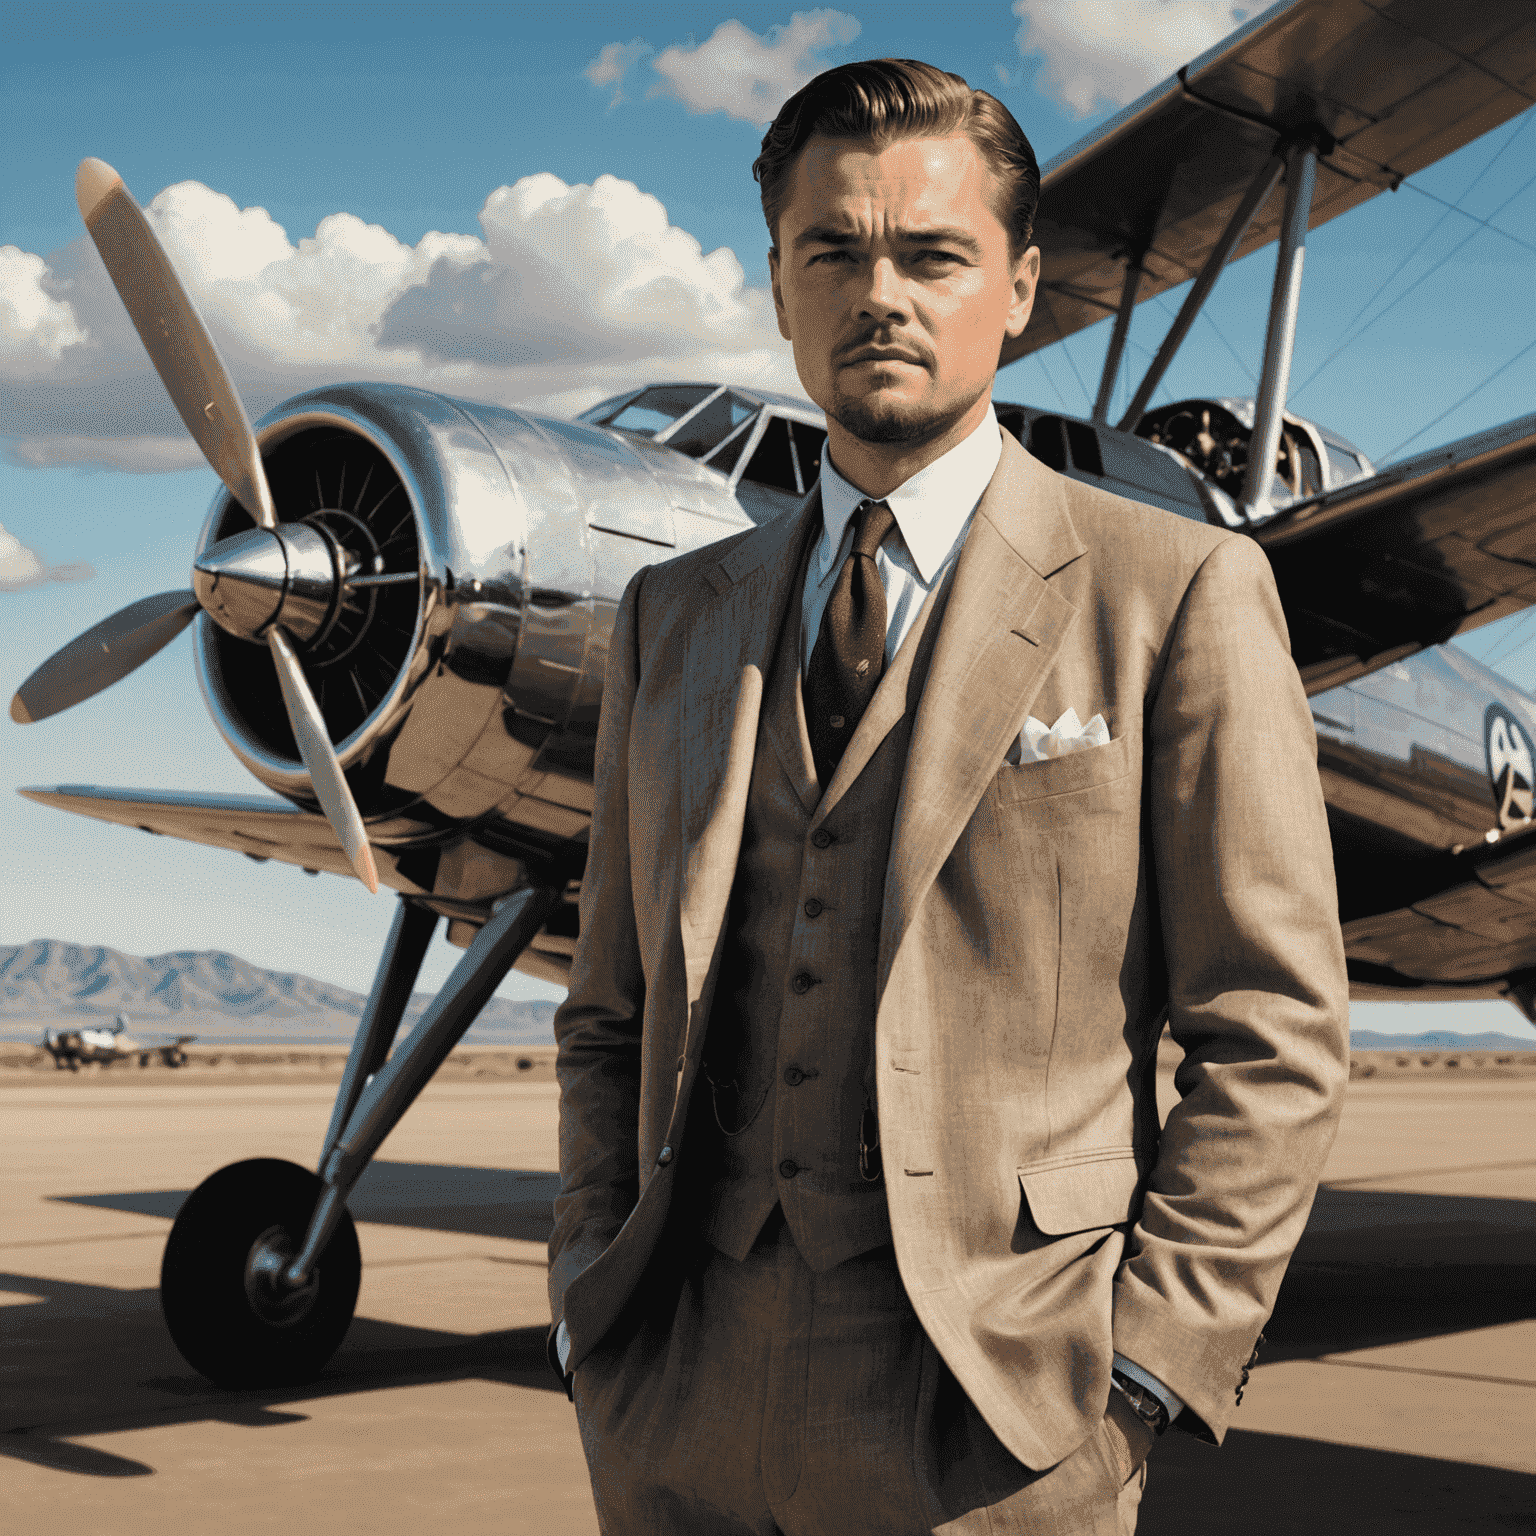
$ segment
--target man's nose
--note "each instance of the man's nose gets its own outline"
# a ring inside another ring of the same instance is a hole
[[[881,257],[871,263],[868,269],[868,281],[861,298],[859,312],[861,318],[868,318],[881,322],[905,319],[908,307],[906,294],[894,261],[888,257]]]

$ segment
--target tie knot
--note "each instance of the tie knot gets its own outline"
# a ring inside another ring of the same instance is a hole
[[[852,554],[873,557],[879,547],[894,525],[895,521],[893,512],[887,502],[866,499],[860,502],[855,512],[856,519]]]

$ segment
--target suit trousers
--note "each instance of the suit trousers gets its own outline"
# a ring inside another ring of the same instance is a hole
[[[1145,1467],[1125,1481],[1107,1421],[1064,1461],[1040,1473],[1023,1466],[1001,1445],[929,1342],[906,1297],[891,1247],[878,1248],[817,1274],[803,1262],[778,1209],[746,1259],[739,1263],[702,1243],[681,1261],[670,1285],[647,1287],[652,1304],[633,1309],[577,1368],[572,1389],[604,1536],[829,1536],[988,1532],[996,1536],[1133,1536]]]

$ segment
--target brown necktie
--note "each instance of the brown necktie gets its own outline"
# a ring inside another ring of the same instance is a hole
[[[878,684],[885,665],[886,619],[885,593],[875,561],[875,553],[895,522],[888,503],[865,500],[856,507],[853,545],[829,596],[807,671],[805,694],[808,730],[819,781],[824,789],[829,783],[847,745]]]

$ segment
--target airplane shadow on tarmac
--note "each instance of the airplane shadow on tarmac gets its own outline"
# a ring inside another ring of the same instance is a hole
[[[165,1334],[155,1290],[122,1291],[18,1275],[0,1278],[5,1288],[45,1298],[52,1305],[12,1309],[10,1321],[25,1325],[24,1354],[51,1365],[41,1420],[0,1431],[0,1454],[96,1478],[150,1475],[154,1468],[75,1441],[121,1429],[212,1420],[255,1427],[293,1422],[304,1402],[402,1384],[478,1378],[559,1391],[546,1363],[542,1326],[464,1335],[359,1317],[321,1379],[302,1388],[244,1393],[221,1391],[188,1371]],[[1508,1323],[1536,1316],[1530,1266],[1536,1258],[1536,1202],[1324,1187],[1266,1333],[1263,1361],[1300,1359]],[[1313,1536],[1372,1536],[1378,1532],[1531,1529],[1529,1476],[1494,1468],[1235,1429],[1220,1453],[1186,1435],[1172,1433],[1157,1448],[1140,1521],[1141,1536],[1215,1536],[1240,1529],[1248,1536],[1305,1530]],[[544,1240],[558,1177],[547,1172],[381,1162],[370,1168],[350,1205],[359,1220],[482,1236]],[[186,1190],[57,1196],[66,1203],[173,1218]],[[77,1361],[78,1384],[59,1379]]]
[[[355,1220],[464,1234],[547,1242],[552,1228],[552,1203],[559,1188],[559,1175],[548,1172],[394,1162],[377,1159],[368,1166],[347,1205]],[[61,1196],[55,1197],[59,1202],[174,1219],[190,1191],[183,1189]]]

